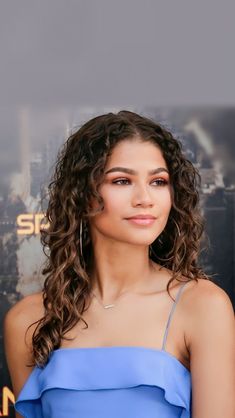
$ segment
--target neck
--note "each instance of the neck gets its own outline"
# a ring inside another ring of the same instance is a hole
[[[156,272],[156,267],[153,262],[149,259],[148,252],[148,247],[146,251],[138,251],[138,255],[135,251],[131,256],[130,252],[127,254],[123,252],[122,257],[116,252],[110,254],[100,251],[98,257],[95,253],[92,273],[91,271],[92,291],[99,299],[103,304],[112,302],[109,301],[114,301],[124,293],[131,292],[146,291],[150,283],[153,272]]]

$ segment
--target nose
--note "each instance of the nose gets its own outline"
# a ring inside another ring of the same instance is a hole
[[[140,205],[144,207],[147,206],[151,206],[154,204],[153,199],[152,195],[151,197],[151,192],[152,191],[148,190],[148,186],[136,186],[135,190],[134,190],[132,198],[132,202],[133,206],[135,206]]]

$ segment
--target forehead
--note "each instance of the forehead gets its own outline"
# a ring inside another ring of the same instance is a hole
[[[166,163],[161,150],[159,146],[154,144],[149,141],[143,141],[136,139],[127,139],[118,143],[114,148],[107,162],[106,166],[110,167],[114,164],[118,164],[122,163],[124,165],[130,166],[148,165],[155,166],[160,164],[164,167],[167,167]]]

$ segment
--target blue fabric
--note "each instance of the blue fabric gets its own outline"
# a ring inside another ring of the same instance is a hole
[[[15,409],[25,418],[174,418],[191,418],[191,373],[176,357],[164,350],[143,347],[125,346],[115,346],[113,347],[61,348],[52,352],[48,362],[44,368],[35,367],[32,371],[21,390],[15,403]]]

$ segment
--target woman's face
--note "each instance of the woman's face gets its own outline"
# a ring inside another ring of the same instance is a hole
[[[165,227],[167,222],[172,203],[171,198],[170,179],[166,163],[162,155],[160,148],[150,142],[142,142],[138,139],[127,139],[120,142],[116,145],[107,161],[105,169],[105,178],[99,189],[99,191],[104,201],[104,208],[102,212],[91,219],[91,229],[92,237],[99,235],[110,240],[140,245],[149,245],[158,237]],[[150,215],[156,217],[151,223],[141,224],[126,219],[137,215]],[[154,173],[149,173],[154,170],[158,171]]]

